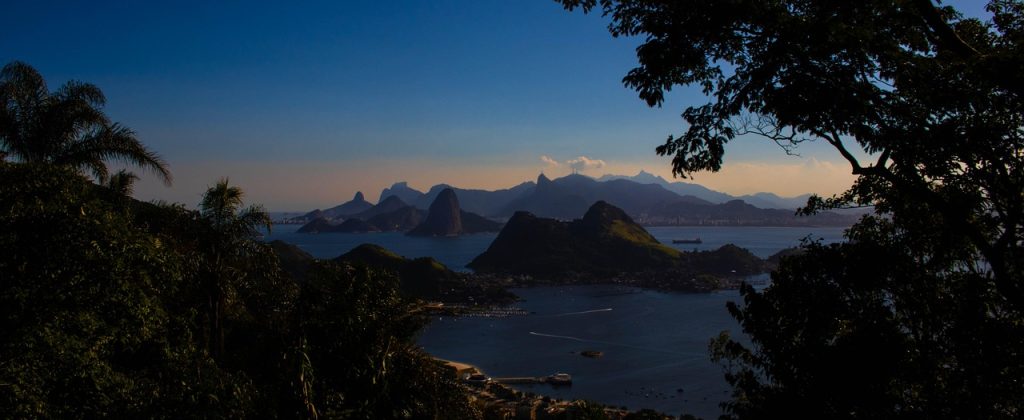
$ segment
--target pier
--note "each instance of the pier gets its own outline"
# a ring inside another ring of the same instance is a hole
[[[492,378],[493,381],[503,384],[529,384],[546,383],[548,378],[544,377],[506,377],[502,378],[498,377],[499,378]]]
[[[571,385],[572,381],[571,375],[563,373],[557,373],[553,375],[540,377],[503,377],[491,378],[492,381],[502,384],[549,384],[554,386]]]

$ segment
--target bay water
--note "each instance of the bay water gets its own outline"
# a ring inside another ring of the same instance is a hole
[[[559,398],[592,400],[605,404],[633,409],[650,408],[673,415],[688,413],[714,419],[720,412],[719,403],[728,399],[730,391],[720,366],[711,362],[707,349],[710,340],[724,330],[742,339],[739,326],[728,314],[725,303],[740,300],[739,291],[729,290],[701,294],[669,293],[612,285],[537,287],[512,290],[523,300],[516,305],[528,311],[529,315],[505,318],[439,317],[422,330],[417,342],[428,352],[440,358],[473,364],[492,377],[544,376],[559,372],[571,373],[573,385],[557,388],[546,385],[515,385],[518,389]],[[497,234],[479,234],[448,238],[409,237],[399,233],[337,234],[296,234],[297,225],[278,225],[265,239],[291,242],[318,258],[334,258],[363,243],[378,244],[408,258],[431,256],[455,270],[466,271],[465,265],[489,246]],[[842,240],[843,228],[773,227],[647,227],[660,242],[684,250],[712,250],[731,242],[763,258],[808,239],[828,243]],[[584,349],[603,352],[600,358],[589,358],[579,355]],[[672,239],[699,239],[701,244],[672,244]]]

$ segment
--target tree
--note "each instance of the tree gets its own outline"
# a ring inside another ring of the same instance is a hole
[[[880,416],[1019,417],[1024,374],[1018,356],[1024,349],[1024,288],[1020,269],[1024,258],[1024,101],[1024,2],[995,0],[987,4],[992,20],[965,19],[952,8],[926,0],[874,0],[851,2],[816,0],[759,1],[561,0],[566,9],[600,10],[611,18],[610,31],[615,36],[644,36],[637,50],[639,65],[622,80],[652,106],[662,105],[666,92],[679,85],[699,85],[708,98],[707,104],[688,107],[681,115],[687,125],[681,136],[670,136],[656,152],[673,157],[673,173],[684,177],[693,172],[720,170],[727,143],[740,136],[761,136],[788,151],[806,141],[827,142],[850,166],[858,181],[846,192],[829,199],[812,198],[804,211],[872,204],[877,212],[848,231],[849,243],[828,247],[810,246],[802,257],[787,258],[764,293],[743,289],[745,305],[730,308],[752,340],[748,347],[724,338],[716,343],[716,354],[730,364],[735,396],[727,407],[734,416],[751,417],[800,413],[828,417]],[[871,358],[861,369],[842,369],[850,357]],[[861,386],[855,394],[839,391],[843,379]]]
[[[415,334],[427,321],[412,310],[417,302],[403,297],[399,289],[400,279],[393,274],[369,268],[365,265],[323,261],[314,265],[302,287],[300,298],[299,330],[303,338],[303,352],[310,374],[302,376],[309,384],[310,406],[327,418],[478,418],[456,376],[440,363],[422,351],[415,343]]]
[[[175,305],[194,265],[166,241],[137,227],[134,213],[126,212],[120,197],[110,202],[111,194],[69,169],[52,166],[0,162],[0,287],[0,418],[162,418],[241,417],[252,414],[253,385],[240,376],[225,372],[210,361],[187,320],[188,312]]]
[[[224,355],[224,312],[235,289],[246,277],[249,265],[256,265],[272,257],[267,246],[253,239],[259,234],[258,228],[264,227],[269,231],[273,225],[271,219],[261,206],[255,205],[243,208],[244,193],[238,186],[229,186],[229,181],[226,177],[206,191],[200,204],[200,216],[207,226],[202,238],[206,268],[204,284],[207,291],[210,352],[218,360]]]
[[[107,160],[116,160],[152,170],[168,185],[172,179],[167,164],[155,153],[147,149],[136,137],[132,130],[110,120],[103,112],[105,97],[99,88],[92,84],[70,80],[53,93],[49,91],[43,78],[33,67],[21,62],[15,61],[5,65],[0,72],[0,158],[11,157],[24,162],[53,164],[90,172],[98,181],[108,178]]]

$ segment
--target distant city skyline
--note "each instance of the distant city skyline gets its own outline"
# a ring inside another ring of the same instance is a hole
[[[39,69],[53,90],[71,79],[97,84],[107,96],[106,112],[112,119],[136,130],[141,141],[167,159],[176,181],[170,189],[145,172],[136,189],[136,197],[195,205],[205,188],[225,176],[245,190],[249,199],[276,211],[296,211],[335,205],[362,191],[374,201],[381,189],[401,180],[422,191],[439,182],[466,188],[498,189],[534,179],[542,171],[555,178],[572,172],[569,161],[576,160],[582,174],[596,177],[606,174],[634,175],[641,169],[671,180],[670,158],[655,156],[654,147],[685,128],[679,115],[686,106],[705,102],[696,88],[676,88],[661,108],[648,108],[620,79],[637,64],[634,52],[638,39],[612,39],[601,16],[565,12],[555,1],[509,2],[485,0],[460,2],[360,3],[307,2],[297,5],[242,2],[174,3],[171,8],[149,3],[15,2],[1,15],[0,61],[22,60]],[[805,193],[834,194],[846,189],[854,179],[848,166],[825,144],[805,144],[791,157],[770,142],[746,137],[729,144],[721,173],[697,173],[694,182],[735,196],[762,191],[788,196]],[[951,2],[970,16],[984,16],[983,2]]]

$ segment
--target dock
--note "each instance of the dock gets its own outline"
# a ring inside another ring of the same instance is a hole
[[[547,379],[546,377],[506,377],[502,378],[498,377],[499,378],[492,378],[493,381],[503,384],[529,384],[546,383]]]
[[[572,383],[571,375],[562,373],[552,375],[539,377],[501,377],[491,378],[492,381],[502,384],[549,384],[554,386],[571,385]]]

